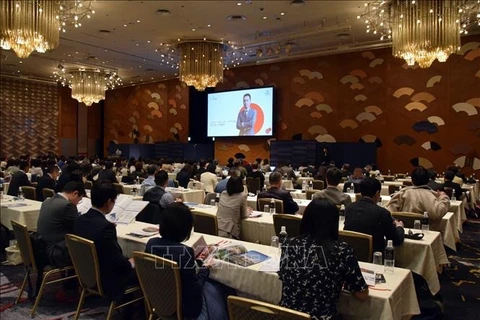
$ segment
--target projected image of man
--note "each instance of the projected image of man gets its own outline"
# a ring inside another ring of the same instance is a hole
[[[240,130],[239,133],[240,136],[250,135],[254,135],[254,127],[256,120],[256,111],[251,108],[251,95],[247,93],[243,97],[243,106],[240,111],[237,117],[237,122],[236,127]]]

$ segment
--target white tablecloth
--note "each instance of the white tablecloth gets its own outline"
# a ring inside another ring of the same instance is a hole
[[[0,214],[1,224],[8,228],[10,230],[12,230],[11,221],[14,220],[18,222],[27,226],[30,231],[36,231],[37,227],[37,223],[42,202],[26,199],[22,201],[13,201],[12,197],[4,195],[4,199],[0,199]],[[26,205],[11,207],[19,203],[26,204]]]
[[[407,318],[420,312],[413,283],[413,279],[409,270],[395,268],[394,274],[385,274],[386,283],[377,285],[370,289],[370,295],[367,301],[361,303],[347,293],[341,293],[338,309],[340,314],[345,315],[345,319],[376,319],[389,320]],[[260,300],[276,304],[280,301],[281,296],[282,284],[276,273],[270,273],[259,271],[263,263],[254,265],[247,268],[224,262],[218,261],[209,273],[211,278],[231,287],[244,294]],[[148,238],[135,238],[126,234],[150,225],[137,222],[129,225],[117,225],[117,231],[118,241],[126,256],[130,257],[133,251],[144,251]],[[254,250],[272,256],[279,256],[279,250],[271,247],[250,243],[235,241],[242,244],[249,250]],[[185,244],[191,246],[202,235],[209,244],[219,243],[223,238],[195,233]],[[361,267],[372,269],[373,265],[365,263],[359,263]]]
[[[455,225],[459,232],[463,232],[463,224],[467,219],[465,211],[465,205],[466,201],[465,199],[461,201],[457,200],[453,201],[452,199],[450,202],[450,211],[454,212],[455,218]]]
[[[203,203],[203,202],[205,195],[205,191],[201,190],[188,189],[174,188],[168,188],[167,186],[166,191],[170,192],[175,198],[181,198],[184,202]]]

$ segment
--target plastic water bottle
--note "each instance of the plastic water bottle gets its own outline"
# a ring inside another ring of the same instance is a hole
[[[309,190],[313,190],[313,182],[311,179],[309,182]]]
[[[22,187],[19,187],[18,192],[18,200],[23,201],[25,199],[23,193],[22,189],[20,188]]]
[[[273,198],[272,197],[269,205],[270,214],[274,214],[276,213],[276,209],[275,202]]]
[[[385,250],[385,258],[384,262],[385,266],[384,271],[387,274],[392,274],[394,273],[395,259],[395,251],[392,240],[388,240],[386,249]]]
[[[306,180],[303,180],[302,185],[302,191],[306,191],[307,188],[307,184]]]
[[[455,191],[454,189],[452,192],[452,199],[450,200],[455,201],[456,200],[456,196]]]
[[[218,193],[216,193],[215,202],[215,206],[218,207],[219,202],[220,198],[220,194]]]
[[[263,190],[264,191],[268,190],[267,189],[266,183],[265,185],[264,183]]]
[[[286,230],[286,226],[282,226],[281,229],[280,233],[279,234],[279,241],[280,245],[283,245],[286,240],[288,236],[288,234]]]
[[[351,188],[347,188],[347,193],[350,194],[351,192]]]
[[[428,212],[426,211],[424,211],[424,215],[422,219],[421,220],[421,227],[423,232],[428,232],[429,230],[429,221]]]
[[[341,204],[339,211],[339,220],[340,222],[344,222],[345,218],[345,205],[343,204]]]

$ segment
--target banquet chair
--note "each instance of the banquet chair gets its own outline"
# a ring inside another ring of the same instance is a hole
[[[300,312],[268,303],[246,298],[235,296],[228,296],[228,305],[229,319],[232,320],[304,320],[311,319],[311,316],[305,313]]]
[[[413,182],[411,181],[403,181],[403,186],[413,186]]]
[[[38,277],[41,277],[41,283],[40,288],[37,287],[37,293],[33,307],[31,311],[30,315],[33,319],[35,312],[42,297],[45,286],[51,284],[60,282],[77,277],[76,275],[72,275],[64,276],[65,271],[73,270],[73,266],[69,266],[62,268],[57,268],[53,266],[47,265],[43,268],[43,274],[39,274],[39,263],[36,259],[32,242],[27,226],[21,224],[13,220],[11,222],[12,227],[20,252],[21,257],[25,268],[25,274],[24,279],[20,288],[20,292],[15,302],[15,304],[19,303],[28,280],[31,274],[37,274],[37,285],[40,283]],[[50,281],[51,276],[56,276]],[[30,294],[34,296],[35,294],[31,292]]]
[[[395,175],[397,179],[404,179],[406,176],[406,174],[402,173],[398,173],[394,175],[394,177]]]
[[[210,205],[211,200],[215,200],[216,196],[216,193],[210,192],[208,193],[207,193],[204,199],[204,204],[209,205]]]
[[[306,190],[306,198],[307,200],[311,200],[313,195],[317,192],[321,191],[322,190],[314,189],[312,190]]]
[[[91,190],[93,186],[93,182],[88,180],[86,181],[85,181],[84,185],[85,189],[90,190]]]
[[[42,191],[43,199],[48,199],[46,198],[53,197],[55,195],[55,191],[52,189],[47,188],[43,188]]]
[[[339,240],[347,243],[353,248],[355,256],[357,260],[370,263],[372,260],[372,236],[362,233],[351,231],[343,230],[339,230]]]
[[[302,218],[301,217],[289,214],[275,214],[274,213],[273,218],[275,233],[277,236],[280,232],[282,226],[285,226],[289,237],[294,237],[299,235],[300,233],[300,226]]]
[[[213,215],[206,213],[196,211],[192,211],[192,213],[194,217],[194,231],[196,232],[213,235],[216,236],[218,235],[218,227],[216,215]]]
[[[142,252],[134,251],[133,256],[137,275],[145,300],[146,307],[149,314],[148,320],[157,319],[172,319],[183,320],[182,307],[182,292],[180,272],[177,263],[154,255]]]
[[[390,175],[391,176],[383,176],[384,181],[388,181],[390,182],[395,180],[395,177]]]
[[[312,185],[313,185],[313,189],[318,190],[323,190],[325,187],[325,185],[323,181],[321,180],[313,180]]]
[[[355,193],[355,202],[360,200],[362,197],[361,193]]]
[[[393,185],[388,185],[388,191],[390,195],[391,195],[397,192],[401,189],[401,186]]]
[[[403,222],[405,228],[414,228],[414,224],[415,220],[420,220],[424,217],[423,216],[422,214],[407,212],[392,212],[392,217]]]
[[[189,181],[187,187],[188,189],[199,190],[204,190],[204,184],[202,182],[194,180],[190,180],[192,181]]]
[[[255,194],[259,191],[261,190],[260,180],[257,176],[256,178],[251,177],[247,177],[246,180],[246,184],[248,188],[248,192]]]
[[[454,190],[453,188],[445,187],[444,186],[444,191],[448,196],[451,199],[453,195],[453,190]],[[455,196],[458,197],[458,195]]]
[[[91,295],[98,295],[102,297],[106,297],[103,291],[100,275],[100,270],[96,248],[94,242],[90,240],[71,234],[67,234],[65,237],[70,256],[79,279],[79,283],[82,290],[74,319],[78,320],[85,298]],[[110,302],[108,313],[106,318],[107,320],[111,319],[114,311],[143,299],[143,297],[134,297],[132,299],[117,306],[118,302],[114,300]],[[133,286],[127,288],[124,293],[124,296],[140,291],[140,286]]]
[[[258,204],[259,211],[263,211],[265,205],[269,205],[271,200],[271,198],[258,198],[257,202]],[[274,199],[275,203],[276,210],[276,213],[283,213],[284,211],[284,209],[283,200],[278,199]]]
[[[36,194],[36,188],[34,187],[26,186],[22,186],[21,189],[25,198],[28,199],[37,201]]]
[[[114,186],[117,191],[118,194],[124,194],[124,190],[123,185],[122,185],[118,183],[113,183]]]

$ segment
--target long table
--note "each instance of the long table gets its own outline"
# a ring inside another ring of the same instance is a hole
[[[440,232],[428,231],[422,240],[405,239],[404,244],[396,248],[397,253],[396,258],[397,264],[402,267],[413,271],[421,275],[427,280],[432,294],[436,294],[440,289],[440,285],[436,271],[441,271],[442,266],[449,264],[448,258],[444,248],[442,235]],[[261,217],[242,219],[241,236],[242,240],[253,243],[257,242],[265,245],[269,245],[271,241],[271,237],[275,236],[275,232],[272,215],[268,214],[263,214]],[[193,207],[192,210],[216,216],[216,207],[205,205]],[[339,222],[339,230],[343,230],[343,222]]]
[[[42,202],[27,199],[19,201],[20,200],[13,200],[13,197],[4,195],[3,199],[0,199],[0,216],[1,224],[8,228],[9,230],[13,230],[11,225],[11,221],[14,220],[18,222],[27,226],[29,230],[34,231],[37,229],[37,223],[40,209]]]
[[[340,300],[337,306],[339,313],[343,315],[345,319],[378,319],[389,320],[407,318],[420,313],[412,277],[410,270],[395,268],[394,274],[385,274],[386,283],[377,285],[370,289],[370,294],[368,300],[362,303],[356,300],[351,294],[344,292],[340,295]],[[282,288],[282,284],[276,273],[272,273],[260,271],[264,263],[254,265],[247,268],[217,260],[211,270],[210,277],[215,280],[231,287],[244,294],[263,301],[276,304],[280,301]],[[148,238],[138,238],[127,235],[132,231],[139,230],[149,225],[144,223],[136,222],[128,225],[117,225],[117,231],[118,241],[126,256],[130,257],[133,251],[144,251]],[[249,250],[255,250],[272,257],[279,257],[280,253],[278,249],[267,246],[239,241],[234,242],[244,245]],[[207,243],[212,244],[226,239],[203,234],[194,233],[185,244],[191,246],[200,236],[204,237]],[[360,267],[371,269],[375,267],[371,264],[359,262]]]
[[[205,192],[202,190],[191,189],[177,188],[172,188],[168,187],[165,189],[175,197],[181,198],[185,202],[189,202],[202,203],[205,195]],[[133,189],[135,188],[137,190],[137,194],[140,190],[142,185],[123,185],[124,193],[128,195],[134,195]]]

